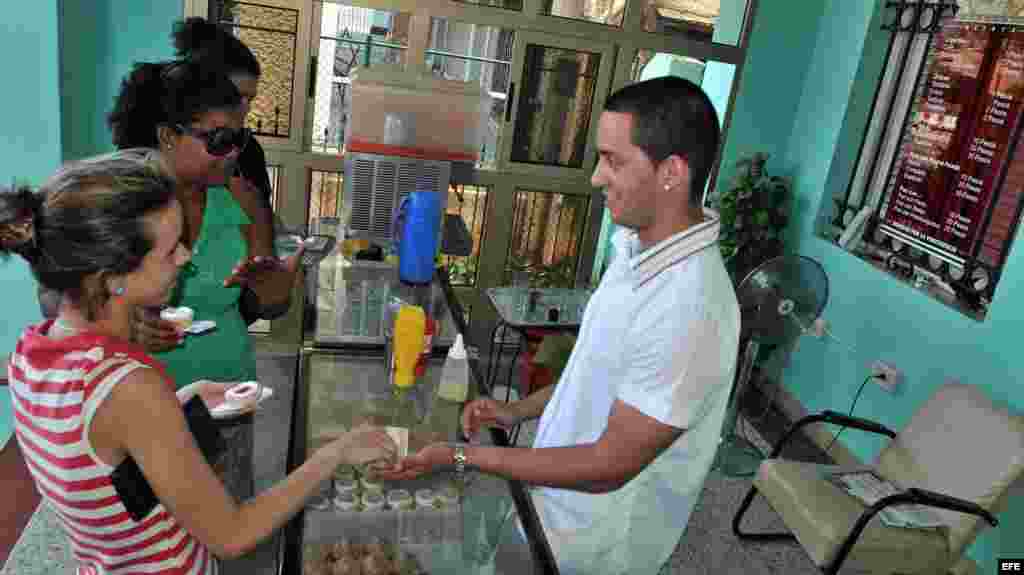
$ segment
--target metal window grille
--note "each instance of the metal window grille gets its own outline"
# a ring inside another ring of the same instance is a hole
[[[956,0],[906,0],[886,2],[882,28],[890,34],[886,65],[878,84],[867,127],[849,186],[833,197],[826,234],[838,239],[846,231],[859,239],[858,250],[884,263],[890,271],[921,286],[935,284],[947,287],[956,307],[977,319],[983,318],[1004,265],[1024,205],[1021,187],[1005,185],[1024,177],[1024,148],[1017,146],[1020,135],[1020,121],[1007,141],[1008,147],[1002,167],[992,183],[991,198],[980,213],[972,238],[958,247],[893,225],[885,219],[888,209],[896,206],[901,171],[915,169],[906,161],[921,139],[915,139],[924,122],[949,128],[928,116],[927,98],[941,46],[947,36],[966,27],[986,27],[992,33],[982,66],[988,66],[999,43],[996,36],[1022,30],[1024,20],[960,14]],[[971,130],[956,128],[950,133],[972,135]],[[958,111],[959,118],[967,118],[966,110]],[[946,146],[960,146],[958,140]]]

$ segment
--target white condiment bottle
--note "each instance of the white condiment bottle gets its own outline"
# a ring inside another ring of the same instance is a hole
[[[467,399],[469,388],[469,369],[466,352],[463,341],[462,334],[457,334],[454,344],[450,348],[442,370],[442,374],[437,392],[437,396],[444,400],[455,402],[463,402]]]

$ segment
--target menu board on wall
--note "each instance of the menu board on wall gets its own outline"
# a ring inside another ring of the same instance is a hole
[[[1015,142],[1024,104],[1024,28],[997,24],[950,22],[935,35],[901,141],[881,219],[883,232],[958,264],[970,257],[983,234],[990,205],[995,201]]]

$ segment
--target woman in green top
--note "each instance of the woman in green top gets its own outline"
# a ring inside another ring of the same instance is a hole
[[[117,148],[158,147],[177,180],[179,197],[186,215],[184,244],[193,251],[192,263],[182,273],[171,305],[192,307],[196,320],[214,320],[218,329],[198,337],[186,337],[171,323],[160,320],[155,313],[144,314],[136,324],[136,338],[165,363],[180,387],[198,379],[237,381],[255,378],[254,361],[246,326],[237,308],[243,282],[252,288],[263,305],[276,306],[287,303],[295,280],[298,257],[281,264],[273,258],[272,243],[258,240],[270,234],[250,234],[248,229],[253,219],[241,206],[235,195],[249,190],[230,192],[225,186],[229,167],[245,145],[250,133],[240,126],[240,95],[233,82],[217,67],[189,60],[158,64],[139,64],[125,80],[109,119]]]
[[[164,63],[139,63],[123,82],[109,121],[117,148],[156,147],[177,182],[177,193],[185,215],[183,242],[192,252],[192,260],[181,273],[170,305],[192,307],[195,319],[216,321],[216,330],[200,336],[185,336],[173,323],[160,320],[157,309],[139,313],[132,337],[163,362],[179,387],[197,380],[238,381],[258,379],[250,337],[238,307],[243,282],[253,291],[262,306],[279,307],[288,303],[301,253],[282,263],[273,258],[272,242],[259,240],[271,234],[252,234],[248,228],[254,219],[239,204],[256,205],[235,195],[253,192],[248,188],[231,192],[225,186],[229,169],[250,135],[241,125],[239,91],[219,67],[189,60]],[[252,418],[223,430],[231,446],[229,460],[216,465],[233,493],[241,499],[252,495]]]

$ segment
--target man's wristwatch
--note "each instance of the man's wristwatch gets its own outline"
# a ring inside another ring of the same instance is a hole
[[[463,445],[454,445],[453,459],[455,467],[457,473],[462,474],[464,473],[467,467],[467,458],[465,454],[465,449]]]

